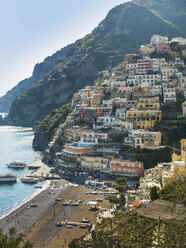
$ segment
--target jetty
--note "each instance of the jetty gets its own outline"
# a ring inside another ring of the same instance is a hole
[[[21,179],[22,182],[27,183],[36,183],[40,181],[54,179],[60,179],[59,175],[49,172],[51,171],[49,167],[44,163],[40,160],[39,160],[34,163],[28,166],[29,169],[34,169],[34,171],[33,171]]]

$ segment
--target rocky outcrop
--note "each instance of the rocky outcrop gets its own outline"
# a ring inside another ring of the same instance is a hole
[[[47,136],[45,134],[42,129],[43,128],[38,125],[35,125],[34,128],[34,133],[33,148],[38,151],[43,151],[47,148],[48,144],[49,141]]]
[[[37,123],[34,127],[34,131],[35,133],[33,143],[33,148],[36,150],[40,151],[44,151],[48,146],[49,142],[54,143],[53,140],[54,139],[55,139],[56,132],[60,126],[64,124],[66,120],[66,118],[71,111],[71,104],[67,104],[58,109],[53,110],[49,115],[40,122]],[[58,146],[56,142],[55,147],[57,147]]]
[[[10,124],[17,125],[32,126],[36,121],[40,120],[48,114],[53,109],[71,101],[72,96],[77,90],[93,83],[100,71],[116,65],[122,61],[126,53],[133,52],[137,50],[141,44],[146,44],[150,39],[153,34],[158,33],[162,35],[169,35],[170,38],[181,34],[180,30],[176,27],[162,18],[147,7],[133,3],[125,3],[116,7],[109,12],[105,20],[101,22],[97,28],[90,34],[74,43],[72,47],[70,48],[66,57],[56,64],[54,68],[38,83],[23,95],[19,96],[14,102],[10,110],[7,120]],[[165,7],[163,11],[167,11]]]

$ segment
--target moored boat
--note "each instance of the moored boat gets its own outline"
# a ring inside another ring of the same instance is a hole
[[[11,174],[3,174],[5,175],[0,175],[0,183],[13,183],[17,181],[17,177],[15,175]]]
[[[29,176],[24,176],[26,177],[21,178],[21,182],[26,183],[31,183],[32,184],[43,181],[43,179],[42,178],[38,178]]]
[[[28,166],[27,165],[27,164],[23,162],[12,162],[8,164],[7,163],[7,167],[17,169],[23,169]]]

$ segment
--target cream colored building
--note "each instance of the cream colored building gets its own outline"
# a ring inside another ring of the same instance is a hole
[[[168,43],[177,42],[179,43],[179,45],[184,46],[186,45],[186,38],[180,37],[175,37],[177,38],[174,38]]]
[[[155,51],[155,47],[147,44],[148,45],[141,45],[140,47],[140,51],[143,55],[147,55]]]
[[[158,170],[159,174],[162,179],[162,182],[163,186],[170,181],[173,176],[183,175],[186,176],[186,139],[182,139],[181,142],[181,155],[177,155],[176,153],[173,153],[172,158],[172,162],[170,163],[162,163],[158,165]]]
[[[158,96],[154,97],[147,97],[143,98],[143,97],[138,100],[137,107],[139,109],[147,110],[149,109],[158,110],[160,109],[160,105],[159,98]]]
[[[81,167],[86,169],[93,170],[105,170],[109,169],[109,163],[110,159],[107,157],[88,156],[81,156],[80,161]]]
[[[132,122],[122,121],[114,121],[116,122],[112,123],[112,129],[116,132],[122,132],[126,131],[130,129],[133,129],[133,124]]]
[[[156,149],[160,147],[161,141],[161,132],[153,132],[146,130],[129,130],[128,135],[128,137],[125,137],[124,140],[124,144],[126,144],[134,146],[135,148],[146,149]]]

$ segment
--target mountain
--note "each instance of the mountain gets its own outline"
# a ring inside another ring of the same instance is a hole
[[[16,98],[11,107],[8,118],[6,120],[8,124],[32,126],[35,122],[43,118],[55,108],[57,108],[70,101],[74,93],[79,89],[94,83],[94,80],[98,77],[99,72],[109,67],[113,67],[122,61],[126,53],[137,51],[141,44],[148,43],[153,34],[169,35],[170,38],[181,35],[184,31],[162,17],[153,10],[146,6],[129,2],[117,6],[111,10],[103,21],[89,34],[82,39],[75,42],[70,48],[65,58],[55,65],[53,69],[38,83],[25,93]],[[165,6],[165,11],[167,10]]]
[[[186,36],[186,30],[185,26],[186,20],[186,1],[184,0],[155,0],[157,1],[151,0],[138,0],[139,3],[144,5],[155,11],[156,13],[171,23],[173,23],[175,26],[179,28],[183,36]]]
[[[32,76],[29,78],[25,79],[20,82],[14,87],[10,90],[2,97],[0,97],[0,112],[8,112],[10,108],[11,105],[16,98],[18,96],[23,93],[24,93],[40,80],[52,69],[57,62],[65,58],[68,52],[72,45],[69,45],[65,47],[51,56],[47,57],[43,62],[35,65]]]

